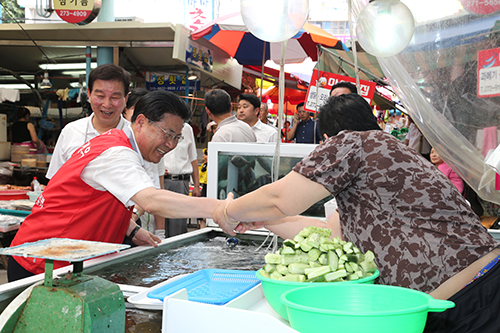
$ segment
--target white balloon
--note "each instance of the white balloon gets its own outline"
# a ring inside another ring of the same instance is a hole
[[[269,42],[279,42],[287,40],[291,38],[300,31],[308,16],[309,6],[309,0],[241,0],[240,6],[242,19],[250,32],[260,39]]]
[[[357,37],[360,44],[366,52],[379,57],[386,57],[395,55],[405,49],[412,39],[415,25],[413,16],[411,12],[405,4],[398,0],[377,0],[368,4],[362,11],[357,19],[356,30]]]

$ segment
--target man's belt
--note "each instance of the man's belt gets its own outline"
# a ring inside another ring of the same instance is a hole
[[[167,174],[163,177],[165,177],[165,179],[176,180],[190,180],[190,174],[181,174],[177,175],[173,174]]]

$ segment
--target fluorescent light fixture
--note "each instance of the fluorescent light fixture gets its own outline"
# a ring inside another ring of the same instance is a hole
[[[60,63],[56,64],[39,64],[39,67],[45,70],[61,70],[82,69],[86,69],[86,63]],[[91,66],[92,69],[97,67],[97,63],[93,62],[92,61]]]
[[[86,71],[76,70],[68,70],[66,71],[62,71],[61,74],[64,75],[70,75],[75,77],[79,77],[81,75],[86,75]]]
[[[0,88],[9,89],[21,89],[19,90],[26,89],[31,89],[25,84],[0,84]]]
[[[3,81],[17,81],[19,80],[15,77],[11,75],[0,75],[0,80]],[[35,76],[33,75],[21,75],[22,78],[28,81],[33,80]]]
[[[41,83],[40,88],[45,89],[49,89],[53,86],[52,85],[49,79],[48,72],[46,71],[45,70],[44,77]]]

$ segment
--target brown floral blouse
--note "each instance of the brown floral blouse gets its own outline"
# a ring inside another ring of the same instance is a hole
[[[362,132],[344,131],[322,143],[307,157],[296,165],[293,170],[322,185],[336,197],[344,237],[352,242],[363,252],[370,250],[374,252],[380,272],[380,283],[411,288],[429,293],[446,280],[476,260],[500,245],[486,230],[452,183],[433,165],[389,134],[382,131],[372,131]]]

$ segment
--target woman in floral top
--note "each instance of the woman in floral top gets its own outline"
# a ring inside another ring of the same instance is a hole
[[[295,166],[292,172],[282,179],[239,198],[217,212],[216,219],[220,226],[229,233],[242,232],[251,228],[249,223],[241,223],[235,228],[237,222],[265,221],[264,226],[280,235],[289,235],[308,222],[295,223],[285,217],[302,213],[311,205],[332,193],[336,198],[341,224],[341,235],[347,240],[351,241],[363,252],[370,250],[374,252],[380,273],[379,283],[411,288],[428,293],[436,298],[453,300],[457,306],[442,313],[430,313],[426,332],[491,332],[500,330],[500,320],[495,312],[480,309],[499,309],[500,295],[496,290],[500,282],[500,265],[490,264],[488,272],[465,287],[486,265],[500,255],[499,244],[482,225],[465,200],[444,175],[425,159],[389,134],[381,131],[368,103],[358,94],[348,94],[332,98],[320,109],[320,129],[329,138]],[[333,233],[340,236],[339,228]]]

